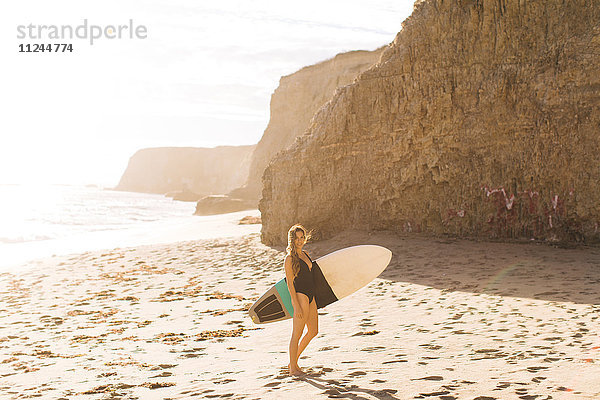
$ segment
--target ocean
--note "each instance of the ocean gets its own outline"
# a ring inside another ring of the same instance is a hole
[[[46,185],[41,186],[19,185],[0,185],[0,268],[4,270],[17,267],[34,259],[105,249],[220,237],[238,236],[260,231],[260,225],[238,225],[238,220],[247,215],[259,216],[258,210],[212,216],[194,216],[195,202],[175,201],[162,195],[115,191],[92,186]]]

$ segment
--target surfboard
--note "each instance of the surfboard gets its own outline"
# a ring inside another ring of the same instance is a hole
[[[385,247],[374,245],[358,245],[335,251],[313,261],[311,267],[314,272],[317,308],[322,308],[355,292],[365,286],[382,273],[391,260],[392,252]],[[286,278],[279,281],[263,294],[250,308],[248,312],[253,321],[258,324],[274,322],[291,318],[294,312],[289,291],[287,285]]]

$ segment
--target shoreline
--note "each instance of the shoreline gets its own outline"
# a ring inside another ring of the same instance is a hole
[[[247,210],[239,212],[209,216],[200,216],[192,215],[165,220],[148,222],[141,226],[116,230],[108,230],[86,233],[79,236],[1,245],[2,257],[0,261],[0,272],[9,271],[25,267],[27,264],[43,262],[48,258],[79,254],[84,252],[105,251],[130,247],[175,243],[183,241],[207,239],[222,237],[232,237],[259,232],[261,224],[241,225],[237,223],[245,216],[260,216],[259,210]]]
[[[600,341],[596,334],[600,321],[600,251],[596,249],[559,249],[537,246],[401,236],[383,233],[344,232],[335,238],[306,245],[314,259],[336,249],[359,243],[377,243],[393,250],[393,260],[381,276],[355,294],[320,310],[320,331],[299,361],[308,374],[296,380],[285,374],[290,325],[284,322],[254,326],[245,310],[282,275],[282,249],[261,245],[258,233],[238,237],[197,240],[88,252],[43,260],[33,269],[0,273],[0,378],[0,397],[19,399],[32,395],[74,399],[123,398],[157,399],[214,398],[329,398],[342,397],[392,399],[419,398],[471,399],[481,396],[498,399],[517,398],[592,399],[600,396]]]

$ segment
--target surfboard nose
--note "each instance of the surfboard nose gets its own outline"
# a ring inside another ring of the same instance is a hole
[[[371,263],[376,264],[381,266],[381,273],[385,269],[391,260],[393,255],[392,251],[382,246],[378,245],[359,245],[354,247],[362,253],[368,253]]]
[[[355,292],[366,285],[381,274],[389,263],[392,257],[392,252],[388,249],[382,246],[381,245],[360,245],[344,248],[324,256],[316,260],[317,264],[319,265],[324,277],[337,299],[340,299]]]
[[[385,262],[386,266],[387,268],[387,266],[391,260],[393,255],[392,251],[382,246],[376,246],[380,248],[382,253],[382,258],[387,261]]]
[[[389,264],[393,255],[392,251],[382,246],[376,245],[365,245],[369,247],[373,255],[373,263],[380,266],[378,275],[382,273]]]

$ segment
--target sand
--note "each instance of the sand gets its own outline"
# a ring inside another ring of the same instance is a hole
[[[291,320],[255,326],[245,311],[269,287],[282,277],[283,249],[261,245],[258,233],[236,238],[211,239],[118,249],[45,259],[22,271],[0,273],[0,398],[97,399],[193,399],[197,398],[300,399],[346,398],[351,399],[600,399],[600,248],[560,249],[545,245],[488,243],[409,236],[347,232],[331,240],[306,245],[313,259],[350,244],[377,243],[392,249],[394,257],[384,273],[361,291],[320,311],[319,334],[310,344],[299,362],[308,374],[299,378],[288,377],[285,370]]]

